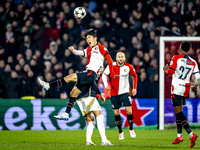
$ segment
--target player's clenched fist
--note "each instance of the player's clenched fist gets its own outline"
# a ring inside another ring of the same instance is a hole
[[[74,49],[74,48],[75,47],[71,46],[68,48],[72,53]]]
[[[133,89],[132,92],[132,96],[135,96],[137,94],[137,90],[135,89]]]

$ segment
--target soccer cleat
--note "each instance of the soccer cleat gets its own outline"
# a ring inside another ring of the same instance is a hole
[[[119,140],[124,140],[124,132],[120,132],[122,133],[119,133]]]
[[[95,145],[92,141],[90,142],[86,142],[86,145],[94,145],[95,147]]]
[[[198,136],[195,134],[194,133],[192,138],[190,138],[191,142],[190,148],[191,148],[195,145],[195,141],[196,141]]]
[[[177,144],[184,141],[183,140],[182,134],[181,137],[176,137],[176,139],[171,143],[173,144]]]
[[[49,83],[42,81],[39,77],[38,79],[38,83],[42,86],[45,91],[47,91],[50,87]]]
[[[67,113],[62,113],[57,116],[53,116],[58,120],[62,120],[67,121],[69,120],[69,114]]]
[[[135,130],[129,130],[131,138],[135,138],[136,136],[135,132],[133,131]]]
[[[108,140],[105,142],[101,142],[101,145],[106,146],[113,146],[115,144],[113,144]]]

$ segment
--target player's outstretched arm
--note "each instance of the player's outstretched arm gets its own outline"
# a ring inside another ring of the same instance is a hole
[[[74,55],[83,56],[84,56],[84,54],[83,50],[77,50],[73,48],[75,47],[71,46],[68,48]]]

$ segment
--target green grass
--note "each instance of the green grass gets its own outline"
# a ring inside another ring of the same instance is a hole
[[[101,141],[100,136],[98,130],[94,130],[92,140],[97,146],[86,146],[85,143],[86,130],[79,130],[71,131],[67,130],[63,131],[59,130],[55,131],[33,131],[27,130],[25,131],[0,131],[0,150],[8,150],[6,149],[14,150],[20,150],[22,149],[26,150],[30,149],[35,150],[35,149],[46,150],[55,150],[64,149],[62,150],[71,149],[90,149],[98,149],[107,150],[105,149],[114,150],[118,149],[122,150],[126,149],[133,150],[158,150],[162,149],[167,150],[172,150],[176,149],[179,150],[183,150],[189,149],[190,143],[189,137],[185,131],[183,132],[184,141],[177,145],[172,145],[171,142],[175,139],[176,135],[176,130],[166,130],[162,131],[156,130],[135,130],[137,136],[135,139],[131,139],[128,130],[124,130],[125,135],[125,139],[121,141],[118,140],[118,130],[106,130],[106,134],[108,139],[115,145],[111,147],[105,146],[100,146]],[[196,140],[196,144],[192,149],[200,149],[200,138]],[[200,136],[200,130],[195,129],[192,131]]]

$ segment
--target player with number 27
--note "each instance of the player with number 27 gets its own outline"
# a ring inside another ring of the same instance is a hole
[[[184,128],[189,135],[191,143],[190,147],[192,148],[195,144],[195,142],[198,136],[192,132],[188,122],[184,114],[183,113],[183,105],[187,104],[186,103],[185,100],[189,93],[191,85],[190,84],[190,78],[192,74],[194,74],[196,79],[196,85],[197,85],[200,78],[199,70],[196,61],[186,54],[191,49],[191,44],[187,41],[185,41],[181,43],[179,51],[181,53],[178,55],[173,56],[173,57],[170,63],[170,66],[166,65],[165,65],[163,69],[168,75],[172,75],[172,79],[171,96],[175,114],[176,115],[177,135],[176,139],[171,143],[173,144],[177,144],[181,142],[183,142],[182,131],[182,127]],[[192,89],[193,93],[194,92],[196,91],[196,87],[195,85]]]

